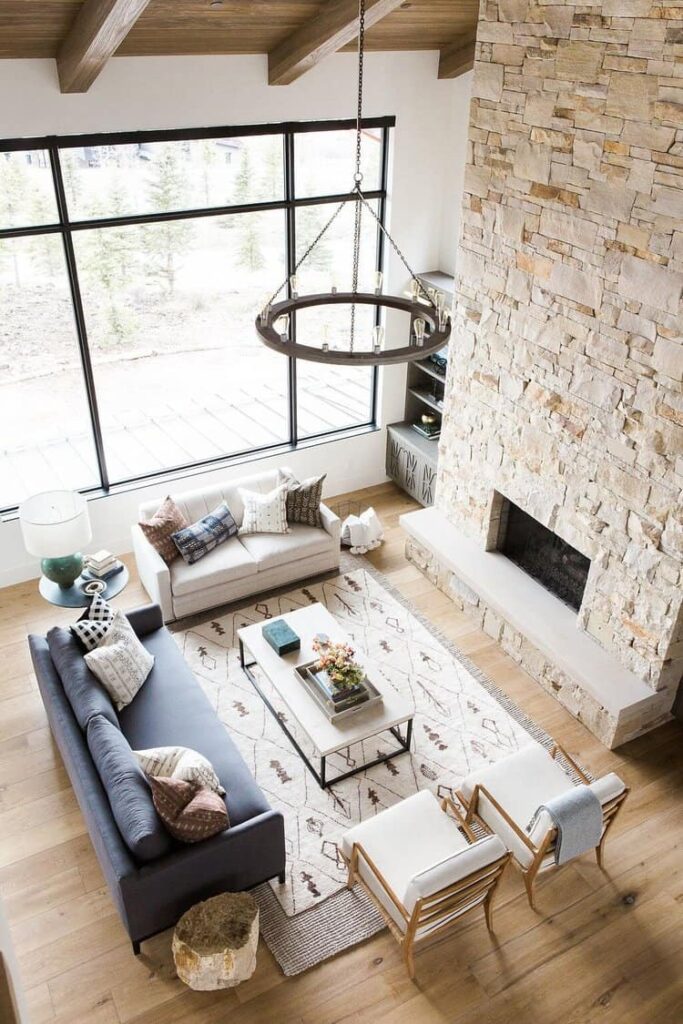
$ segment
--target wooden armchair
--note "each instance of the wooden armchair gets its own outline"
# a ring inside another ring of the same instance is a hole
[[[417,943],[444,931],[466,912],[483,904],[487,927],[492,930],[491,903],[502,873],[510,856],[501,840],[492,834],[478,839],[452,801],[447,799],[440,801],[428,791],[421,791],[349,830],[342,839],[342,854],[349,868],[348,885],[350,889],[358,881],[375,903],[392,933],[401,946],[409,976],[414,977],[414,948]]]
[[[595,848],[598,865],[602,868],[604,840],[630,790],[617,775],[610,773],[592,782],[575,761],[557,743],[550,752],[537,743],[533,742],[514,753],[470,775],[462,784],[458,796],[467,810],[466,822],[476,820],[498,835],[511,853],[515,863],[522,873],[530,906],[534,907],[533,885],[538,872],[555,866],[555,844],[557,832],[547,812],[541,811],[530,833],[527,827],[539,806],[560,795],[576,784],[557,760],[561,755],[580,780],[578,784],[588,785],[599,799],[603,809],[603,829],[599,844]]]

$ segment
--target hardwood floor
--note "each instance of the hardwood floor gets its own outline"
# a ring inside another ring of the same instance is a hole
[[[633,790],[607,843],[604,874],[591,855],[541,879],[537,890],[538,914],[529,910],[518,873],[507,871],[494,911],[495,940],[488,935],[482,915],[416,955],[416,983],[409,982],[396,943],[387,932],[296,978],[286,980],[262,942],[254,977],[233,991],[200,994],[188,991],[174,975],[168,932],[144,944],[142,956],[136,960],[109,896],[74,797],[52,742],[30,663],[25,635],[72,621],[73,614],[47,605],[38,595],[35,581],[0,591],[0,886],[18,953],[33,1024],[214,1024],[342,1024],[510,1024],[518,1020],[530,1024],[680,1024],[683,1020],[683,728],[672,723],[614,753],[606,750],[406,561],[397,516],[414,504],[390,484],[348,496],[374,505],[387,527],[387,543],[369,556],[390,581],[500,685],[532,717],[596,774],[615,770]],[[115,604],[129,608],[147,599],[135,576]]]

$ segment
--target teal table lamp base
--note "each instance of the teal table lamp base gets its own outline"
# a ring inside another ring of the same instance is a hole
[[[80,552],[72,555],[55,558],[44,558],[41,562],[41,569],[44,576],[64,589],[70,588],[81,573],[83,568],[83,557]]]

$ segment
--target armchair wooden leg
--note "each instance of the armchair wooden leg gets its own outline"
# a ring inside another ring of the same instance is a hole
[[[354,846],[352,850],[348,863],[347,888],[351,891],[355,885],[356,877],[356,871],[358,858],[358,854]]]
[[[532,910],[536,911],[536,906],[534,901],[533,886],[536,872],[526,871],[522,873],[529,904]]]
[[[487,928],[491,934],[493,933],[492,918],[492,901],[493,891],[490,891],[484,901],[484,911]]]
[[[412,938],[405,938],[403,945],[403,951],[407,972],[410,980],[414,980],[415,972],[413,942]]]
[[[596,859],[598,865],[601,870],[603,869],[603,852],[604,846],[605,836],[604,834],[599,844],[595,847],[595,851]]]

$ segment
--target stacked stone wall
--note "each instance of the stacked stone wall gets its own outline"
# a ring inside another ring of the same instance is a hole
[[[682,558],[683,544],[683,3],[662,5],[646,0],[605,0],[593,4],[545,3],[523,0],[482,0],[471,108],[454,326],[442,432],[436,504],[464,531],[486,542],[495,491],[507,496],[593,560],[578,624],[634,672],[672,700],[683,670]]]

